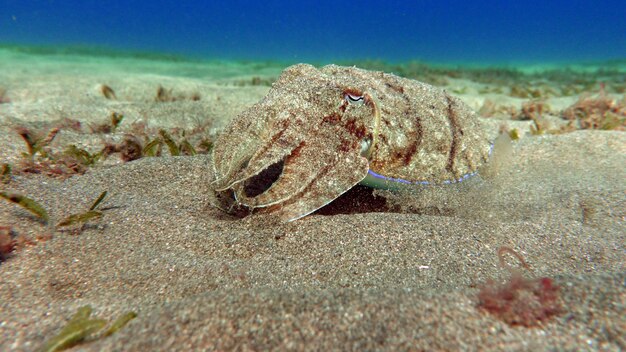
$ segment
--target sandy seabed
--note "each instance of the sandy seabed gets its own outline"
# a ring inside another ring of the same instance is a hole
[[[346,200],[353,208],[314,214],[284,225],[258,216],[236,220],[208,204],[208,159],[207,155],[145,158],[125,163],[114,155],[82,174],[63,178],[17,171],[26,145],[15,131],[15,127],[46,128],[68,119],[80,120],[82,128],[62,128],[49,147],[54,151],[72,143],[93,151],[136,130],[138,124],[156,129],[192,129],[202,124],[211,138],[230,120],[265,95],[269,87],[259,83],[279,75],[280,67],[222,62],[200,63],[80,56],[34,55],[5,50],[0,52],[0,88],[7,90],[0,108],[0,162],[15,165],[13,175],[4,190],[24,194],[43,204],[51,216],[47,225],[23,209],[6,201],[0,201],[0,226],[10,227],[12,236],[29,239],[0,262],[0,350],[32,351],[60,332],[79,307],[91,305],[95,315],[109,320],[131,310],[139,316],[112,336],[84,341],[73,350],[114,351],[239,350],[616,350],[626,349],[626,132],[589,130],[537,136],[526,133],[512,143],[511,158],[490,177],[455,186],[389,194],[385,209],[372,212],[358,199]],[[478,291],[487,280],[505,281],[510,274],[500,265],[497,250],[504,246],[516,250],[528,263],[527,277],[551,277],[559,288],[560,314],[532,327],[510,325],[479,307]],[[106,189],[103,217],[92,222],[81,231],[57,230],[53,225],[70,214],[82,212]],[[490,136],[495,137],[503,123],[528,131],[530,122],[495,117],[481,119]],[[88,126],[106,121],[113,111],[125,115],[118,131],[109,135],[90,132]],[[159,84],[184,98],[169,102],[154,101]],[[478,110],[486,98],[471,89],[460,97]],[[117,99],[106,99],[101,92],[103,83],[113,88]],[[553,98],[553,106],[565,106],[577,98]],[[475,82],[453,81],[471,88]],[[185,99],[197,94],[200,100]]]

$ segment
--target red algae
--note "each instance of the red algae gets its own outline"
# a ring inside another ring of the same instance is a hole
[[[581,129],[590,129],[617,130],[624,131],[626,128],[626,99],[619,101],[612,98],[606,94],[604,85],[601,85],[600,93],[596,97],[585,96],[581,96],[577,102],[563,111],[561,118],[572,121],[577,121]]]
[[[503,284],[498,284],[493,280],[489,279],[480,289],[478,296],[479,302],[477,306],[508,324],[513,326],[536,327],[564,311],[559,301],[560,295],[560,287],[554,283],[553,279],[546,277],[536,279],[524,277],[518,270],[508,268],[511,274],[507,282]],[[505,266],[503,258],[503,253],[510,253],[519,259],[523,267],[530,270],[523,257],[513,250],[507,247],[501,247],[498,252],[501,265]]]

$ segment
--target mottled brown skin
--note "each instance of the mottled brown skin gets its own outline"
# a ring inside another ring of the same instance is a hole
[[[239,115],[225,130],[215,143],[212,160],[214,204],[227,212],[258,209],[275,214],[288,221],[302,217],[327,204],[364,179],[370,170],[383,176],[415,182],[441,183],[456,180],[474,171],[486,161],[490,146],[474,112],[458,99],[430,85],[384,73],[331,65],[318,69],[310,65],[300,64],[286,68],[264,99]]]

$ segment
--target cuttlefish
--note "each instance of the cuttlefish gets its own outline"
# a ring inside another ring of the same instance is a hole
[[[305,216],[326,205],[359,183],[378,188],[394,188],[398,185],[423,184],[442,184],[461,181],[472,175],[487,161],[491,144],[482,129],[474,111],[457,98],[440,89],[424,83],[381,72],[331,65],[318,69],[308,64],[299,64],[286,68],[263,99],[236,117],[219,136],[214,145],[211,163],[213,177],[211,184],[213,204],[226,212],[235,213],[243,211],[278,215],[283,221],[291,221]]]

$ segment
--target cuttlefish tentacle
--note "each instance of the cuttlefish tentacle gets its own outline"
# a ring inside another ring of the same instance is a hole
[[[262,125],[254,129],[247,129],[238,128],[239,124],[235,124],[223,133],[234,134],[240,133],[239,143],[233,143],[233,141],[225,141],[224,146],[229,149],[229,153],[215,153],[215,147],[213,150],[213,157],[212,161],[214,178],[211,183],[213,190],[220,192],[226,190],[233,184],[237,182],[236,177],[246,165],[250,158],[249,151],[258,149],[260,141],[255,130],[261,130]]]
[[[273,165],[288,157],[298,146],[300,142],[296,140],[296,141],[282,143],[282,147],[277,147],[277,143],[267,142],[264,147],[260,147],[256,154],[244,162],[245,166],[241,167],[239,171],[232,176],[230,182],[222,186],[219,190],[223,190],[234,187],[234,186],[242,183],[269,168]],[[287,145],[295,145],[296,146],[284,146]]]
[[[358,150],[354,150],[356,152],[341,156],[335,155],[333,159],[328,161],[321,169],[315,170],[315,178],[308,183],[304,189],[281,204],[268,207],[262,209],[277,214],[282,221],[292,221],[298,219],[307,215],[326,205],[353,187],[366,177],[369,169],[367,159],[359,155]]]
[[[290,154],[285,157],[282,166],[282,171],[278,176],[276,180],[268,180],[273,181],[266,191],[252,196],[247,195],[245,191],[246,187],[239,187],[236,192],[236,196],[239,202],[253,208],[267,206],[281,202],[287,199],[295,192],[300,192],[306,185],[316,178],[312,165],[306,163],[310,157],[310,148],[307,148],[306,142],[302,141]]]

